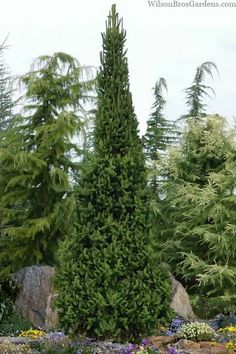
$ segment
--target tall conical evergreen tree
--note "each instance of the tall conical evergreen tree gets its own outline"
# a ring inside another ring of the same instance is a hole
[[[138,135],[138,124],[133,108],[131,94],[129,89],[128,66],[124,47],[126,36],[114,4],[107,22],[106,31],[103,35],[103,51],[101,55],[101,65],[98,77],[98,106],[95,121],[95,149],[93,157],[85,166],[78,188],[78,222],[74,233],[62,243],[59,255],[59,265],[57,269],[55,284],[58,291],[57,305],[61,325],[67,331],[78,333],[85,333],[89,336],[127,340],[149,334],[156,325],[167,316],[169,309],[169,284],[165,276],[154,262],[151,241],[146,183],[146,174],[141,141]]]
[[[93,82],[83,82],[82,76],[83,70],[76,59],[65,53],[57,53],[52,56],[44,56],[37,59],[32,71],[25,75],[22,79],[26,89],[27,103],[25,107],[25,116],[18,119],[11,128],[7,129],[5,141],[0,150],[0,164],[1,168],[0,183],[0,215],[1,225],[0,248],[0,273],[11,272],[23,266],[35,264],[54,264],[54,258],[58,243],[68,231],[70,224],[70,217],[73,212],[72,181],[78,171],[78,164],[72,157],[81,156],[81,151],[70,140],[80,131],[82,123],[79,113],[81,104]]]

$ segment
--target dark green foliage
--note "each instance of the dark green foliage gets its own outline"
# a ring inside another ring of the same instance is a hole
[[[14,300],[16,296],[19,289],[19,285],[17,281],[16,281],[14,277],[10,275],[0,279],[0,287],[1,295],[3,294],[13,300]]]
[[[93,81],[85,81],[83,75],[84,70],[75,59],[65,53],[57,53],[52,56],[44,56],[37,59],[32,70],[21,79],[26,90],[27,103],[25,107],[25,116],[14,119],[14,125],[5,132],[6,137],[0,149],[0,163],[1,167],[0,186],[1,195],[0,202],[1,235],[0,242],[0,273],[9,273],[23,266],[42,263],[54,264],[54,257],[58,243],[65,235],[70,227],[70,220],[75,208],[72,193],[72,183],[78,172],[78,163],[72,159],[81,156],[81,151],[70,140],[81,130],[82,122],[80,117],[81,105],[87,96],[87,92],[91,87]]]
[[[166,184],[165,192],[167,196],[163,209],[168,227],[163,231],[162,236],[165,240],[163,253],[172,268],[199,297],[205,296],[208,300],[208,304],[217,305],[219,311],[232,309],[236,302],[235,294],[236,278],[235,272],[236,260],[235,228],[236,222],[236,197],[234,189],[236,182],[236,164],[235,160],[236,154],[234,138],[225,128],[225,120],[218,116],[210,116],[201,121],[190,121],[180,149],[173,151],[167,163],[170,177]]]
[[[170,286],[166,277],[154,261],[149,219],[149,204],[146,185],[146,173],[141,141],[138,135],[137,122],[129,89],[128,68],[124,47],[126,34],[116,12],[114,4],[108,19],[106,31],[103,35],[103,51],[101,55],[101,67],[98,76],[98,106],[95,121],[95,148],[93,156],[85,164],[79,183],[77,196],[78,202],[78,222],[74,231],[61,245],[55,285],[59,292],[57,306],[61,324],[64,330],[99,338],[109,338],[123,340],[129,340],[150,334],[155,327],[169,315],[169,302]]]
[[[32,325],[20,315],[15,310],[14,304],[17,293],[19,289],[19,286],[15,279],[11,276],[6,276],[8,277],[1,278],[0,283],[0,336],[5,336],[18,335],[20,331],[28,329]]]
[[[154,89],[154,96],[155,100],[152,107],[153,111],[150,116],[150,118],[147,122],[147,130],[143,140],[144,140],[144,148],[146,159],[151,162],[159,160],[161,155],[166,152],[167,148],[177,140],[174,122],[167,120],[163,114],[163,110],[165,106],[166,102],[163,96],[163,89],[167,91],[167,84],[164,78],[160,78],[156,83]]]
[[[198,67],[194,78],[192,86],[185,89],[186,97],[186,103],[189,108],[189,113],[182,117],[190,117],[198,119],[204,115],[206,106],[203,102],[203,98],[206,96],[210,98],[209,91],[214,94],[214,90],[209,86],[208,86],[203,83],[207,74],[213,78],[212,71],[214,68],[216,72],[218,72],[216,64],[212,62],[204,62]]]
[[[0,336],[18,336],[21,332],[22,331],[29,330],[27,329],[32,328],[32,324],[27,320],[20,314],[16,312],[15,308],[11,306],[0,322]]]
[[[158,199],[159,190],[159,186],[160,182],[164,177],[159,175],[158,170],[160,159],[165,156],[167,152],[167,148],[177,142],[178,138],[178,134],[177,129],[174,122],[167,120],[164,115],[163,112],[166,102],[163,96],[163,89],[167,91],[167,84],[164,78],[160,78],[156,83],[154,89],[154,96],[155,100],[152,108],[153,110],[147,123],[147,129],[146,133],[143,138],[145,156],[147,165],[150,171],[149,184],[154,198]]]
[[[17,283],[12,276],[8,276],[0,279],[0,323],[1,323],[3,319],[7,317],[12,311],[14,307],[14,301],[19,288]]]
[[[211,319],[215,317],[213,316],[217,316],[221,313],[225,313],[224,314],[230,313],[235,314],[236,312],[236,301],[230,295],[227,299],[224,295],[222,298],[218,296],[213,297],[205,296],[206,288],[201,291],[195,289],[189,290],[194,294],[191,297],[191,302],[194,312],[198,318],[205,319]],[[230,323],[231,321],[229,318],[229,323],[227,322],[227,317],[225,314],[226,318],[225,326],[230,325],[236,326],[236,321]]]

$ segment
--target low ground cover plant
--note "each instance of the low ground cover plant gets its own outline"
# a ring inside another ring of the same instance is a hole
[[[19,336],[22,337],[26,337],[32,339],[36,339],[40,338],[44,336],[46,336],[46,332],[45,332],[41,330],[33,329],[29,329],[31,330],[22,331]]]
[[[188,323],[189,322],[183,319],[183,318],[179,316],[175,316],[172,320],[167,331],[166,332],[167,335],[174,335],[183,325]]]
[[[189,340],[198,341],[209,341],[215,339],[216,335],[215,331],[207,324],[203,322],[193,322],[184,325],[178,330],[176,334],[177,338],[181,338]]]
[[[3,354],[14,354],[12,353],[25,354],[33,353],[35,352],[29,345],[25,344],[20,344],[16,345],[10,342],[10,341],[6,341],[2,343],[0,343],[0,353]]]

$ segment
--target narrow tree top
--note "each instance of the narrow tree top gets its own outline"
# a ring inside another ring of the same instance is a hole
[[[97,84],[98,102],[95,120],[94,138],[95,146],[95,151],[104,156],[105,150],[107,154],[122,154],[133,153],[133,149],[141,149],[141,145],[138,133],[138,122],[135,115],[129,83],[129,78],[128,63],[126,55],[125,43],[126,39],[126,33],[123,27],[122,21],[119,17],[115,5],[112,5],[106,24],[106,31],[102,34],[103,44],[102,42],[103,49],[100,55],[101,64],[97,79]]]
[[[108,21],[106,23],[106,28],[108,29],[110,28],[115,29],[119,29],[119,28],[123,31],[124,31],[123,26],[123,19],[119,19],[118,13],[116,9],[116,4],[113,4],[111,8],[111,10],[108,16]]]

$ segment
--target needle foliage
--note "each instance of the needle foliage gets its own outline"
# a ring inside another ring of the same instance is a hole
[[[1,196],[0,201],[0,217],[1,223],[0,246],[0,274],[11,272],[23,266],[35,264],[54,264],[56,250],[59,242],[66,234],[70,226],[70,219],[74,209],[72,190],[72,183],[78,171],[78,163],[74,158],[80,156],[81,152],[71,140],[81,129],[83,123],[80,115],[82,103],[92,85],[92,81],[84,81],[83,76],[84,70],[74,58],[64,53],[57,53],[51,56],[42,56],[36,60],[30,72],[23,76],[21,80],[26,96],[23,115],[15,119],[13,126],[6,130],[4,141],[1,145],[0,154],[0,164],[1,168],[0,183]]]
[[[166,276],[154,262],[149,217],[149,204],[146,183],[146,172],[141,140],[138,135],[138,123],[134,112],[130,90],[125,44],[126,35],[114,4],[107,20],[106,32],[102,34],[103,50],[101,54],[101,65],[98,77],[98,106],[95,119],[94,142],[94,153],[90,160],[86,163],[79,183],[77,196],[78,218],[74,232],[62,243],[59,254],[59,263],[55,283],[59,293],[57,304],[61,325],[65,330],[88,335],[93,337],[126,340],[137,339],[149,333],[169,315],[169,304],[170,286]]]

